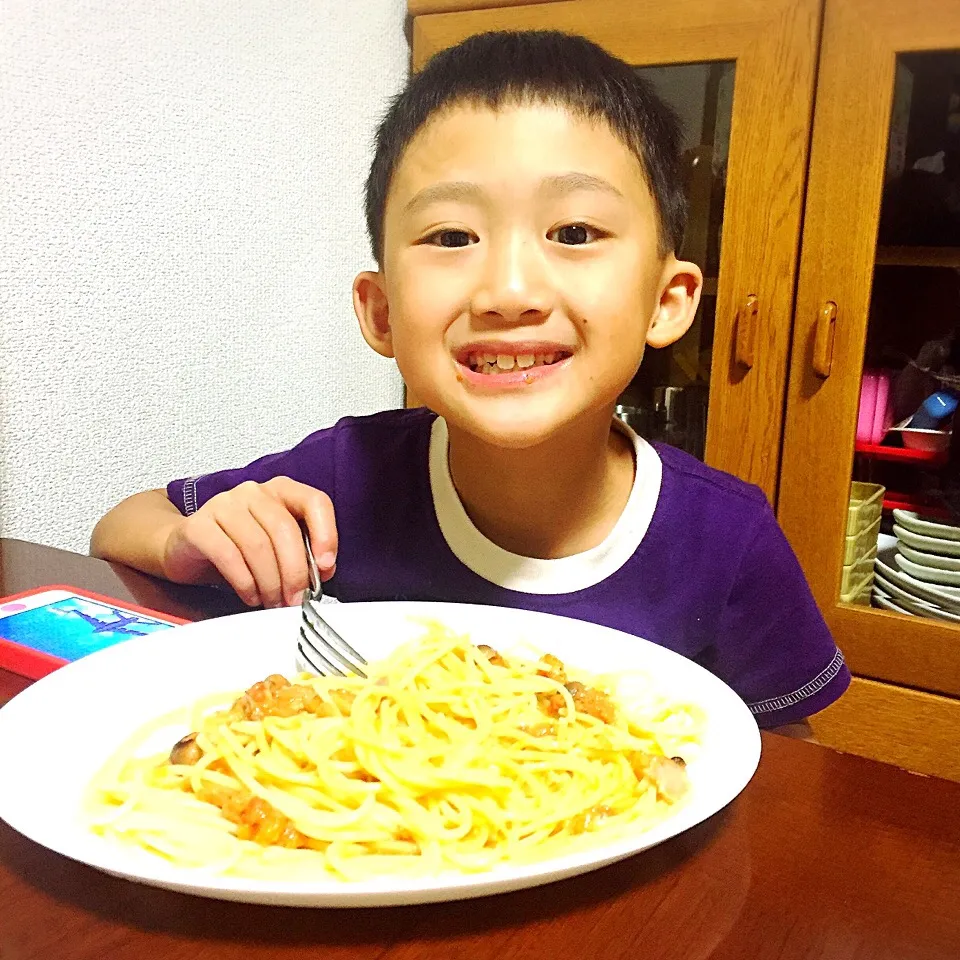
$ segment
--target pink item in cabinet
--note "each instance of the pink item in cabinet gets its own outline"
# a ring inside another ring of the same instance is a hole
[[[863,371],[856,437],[858,442],[872,444],[880,444],[893,423],[893,414],[890,393],[891,373],[887,370],[867,368]]]

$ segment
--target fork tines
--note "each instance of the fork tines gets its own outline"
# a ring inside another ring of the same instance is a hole
[[[345,641],[333,627],[321,616],[313,602],[307,599],[301,604],[302,618],[298,648],[302,656],[318,674],[344,676],[350,673],[366,678],[364,668],[368,662]]]

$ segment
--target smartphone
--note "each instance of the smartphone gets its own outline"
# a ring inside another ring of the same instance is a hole
[[[136,637],[167,629],[187,621],[121,601],[69,586],[53,585],[0,599],[0,666],[31,679],[38,679],[69,662],[96,651]]]

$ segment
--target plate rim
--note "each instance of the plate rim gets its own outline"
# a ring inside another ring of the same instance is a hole
[[[960,587],[960,571],[952,571],[948,569],[918,563],[905,555],[902,550],[898,550],[894,558],[897,565],[905,573],[925,583],[930,583],[936,586]],[[935,579],[936,576],[952,578],[946,581]],[[918,569],[924,576],[919,575],[913,571]]]
[[[898,550],[908,559],[919,565],[929,566],[937,569],[960,574],[960,556],[941,555],[922,550],[909,544],[905,541],[897,541]],[[909,555],[911,553],[928,558],[938,563],[921,563]]]
[[[907,529],[932,539],[945,540],[955,543],[960,543],[960,527],[924,518],[916,511],[905,510],[901,508],[894,508],[893,513],[894,520]],[[956,533],[952,536],[939,534],[934,531],[948,529]]]
[[[914,532],[896,523],[893,526],[894,535],[909,546],[914,546],[909,538],[914,538],[921,544],[914,549],[924,549],[928,544],[931,548],[924,551],[938,553],[937,547],[941,555],[953,558],[960,558],[960,541],[956,541],[932,537]]]
[[[875,598],[882,608],[894,612],[904,615],[913,617],[917,617],[918,615],[904,607],[899,606],[890,596],[885,593],[879,594],[875,593]]]

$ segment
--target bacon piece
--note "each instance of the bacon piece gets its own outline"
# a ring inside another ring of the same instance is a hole
[[[571,695],[577,710],[594,717],[605,723],[612,723],[616,715],[616,708],[608,695],[592,687],[588,687],[576,680],[565,684],[566,688]]]
[[[591,829],[602,820],[612,815],[613,811],[608,805],[595,805],[588,810],[577,815],[569,821],[569,825],[570,831],[574,834],[581,834]]]
[[[557,692],[541,692],[536,694],[537,701],[540,708],[547,716],[554,717],[559,717],[562,709],[564,708],[566,702],[561,694]]]
[[[503,667],[508,667],[508,663],[499,652],[489,645],[483,644],[477,647],[487,658],[492,665]]]
[[[638,781],[649,780],[656,788],[658,797],[669,802],[676,802],[687,792],[689,784],[684,768],[685,762],[680,758],[670,758],[636,751],[630,757],[630,763]]]
[[[275,674],[253,685],[233,704],[230,710],[231,716],[238,719],[259,720],[269,716],[288,717],[307,712],[322,717],[333,716],[338,713],[337,707],[327,701],[309,686],[290,683],[283,675]]]
[[[567,678],[564,663],[552,654],[544,654],[538,662],[537,674],[553,680],[561,684],[566,684]]]
[[[237,837],[242,840],[250,840],[264,846],[276,845],[291,848],[311,847],[311,841],[293,826],[292,821],[279,812],[266,800],[255,796],[245,789],[234,790],[218,786],[204,785],[197,794],[199,799],[219,807],[224,817],[238,826]]]

